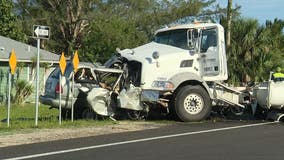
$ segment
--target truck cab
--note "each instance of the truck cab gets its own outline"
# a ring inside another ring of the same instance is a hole
[[[183,121],[197,121],[205,119],[209,114],[211,109],[212,103],[216,98],[216,83],[228,79],[227,62],[225,50],[224,30],[221,24],[201,22],[196,22],[191,24],[187,24],[164,28],[156,31],[154,41],[132,49],[117,50],[117,56],[108,61],[105,65],[111,67],[118,66],[125,71],[124,78],[125,79],[124,88],[131,84],[142,89],[141,96],[141,102],[152,107],[158,106],[176,114]]]
[[[182,25],[174,27],[166,28],[157,31],[154,41],[160,44],[164,44],[172,46],[179,48],[184,49],[186,53],[182,54],[176,53],[178,54],[172,56],[181,56],[185,59],[180,62],[180,67],[188,68],[191,72],[196,74],[203,78],[205,81],[226,80],[228,76],[227,71],[226,55],[225,51],[224,30],[222,26],[218,24],[208,23],[193,23],[195,24]]]

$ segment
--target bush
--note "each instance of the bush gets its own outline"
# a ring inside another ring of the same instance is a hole
[[[16,92],[15,95],[14,99],[14,103],[19,104],[23,104],[28,97],[33,93],[33,88],[32,84],[31,84],[28,82],[24,80],[17,80],[15,87]]]

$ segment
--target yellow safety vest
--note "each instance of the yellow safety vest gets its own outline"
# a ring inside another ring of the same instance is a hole
[[[284,74],[282,73],[275,73],[273,74],[274,78],[284,78]]]

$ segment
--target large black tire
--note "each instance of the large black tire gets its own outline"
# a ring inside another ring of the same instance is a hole
[[[82,113],[82,118],[88,120],[98,120],[98,115],[94,112],[92,108],[88,107],[84,108],[84,109]]]
[[[143,113],[142,111],[129,110],[125,111],[127,112],[127,117],[131,120],[142,120],[144,118]]]
[[[76,119],[80,119],[84,118],[82,116],[82,114],[86,107],[87,109],[89,106],[89,105],[86,98],[87,94],[81,91],[80,90],[78,97],[77,95],[77,99],[74,104],[74,118]]]
[[[187,86],[183,86],[178,92],[175,97],[175,109],[176,113],[180,120],[185,122],[194,121],[200,121],[205,119],[209,116],[211,109],[211,100],[208,94],[205,89],[198,85],[192,86],[193,85],[189,85]]]
[[[267,117],[269,110],[267,109],[262,108],[259,104],[257,104],[256,109],[254,116],[255,119],[258,120],[265,120]]]

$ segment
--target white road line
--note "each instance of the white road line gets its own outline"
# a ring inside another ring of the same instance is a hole
[[[46,156],[55,155],[60,154],[73,152],[86,150],[100,148],[112,146],[114,146],[126,144],[141,142],[150,141],[154,140],[170,138],[184,136],[199,134],[213,132],[228,130],[230,130],[242,128],[252,127],[266,125],[276,123],[280,123],[278,122],[264,122],[266,123],[261,123],[245,125],[229,127],[213,129],[200,131],[190,132],[169,135],[161,136],[154,137],[141,139],[126,141],[111,143],[107,144],[97,145],[87,147],[77,148],[65,150],[50,152],[49,152],[38,154],[24,156],[11,158],[5,159],[3,160],[21,160],[25,159],[41,157]]]

